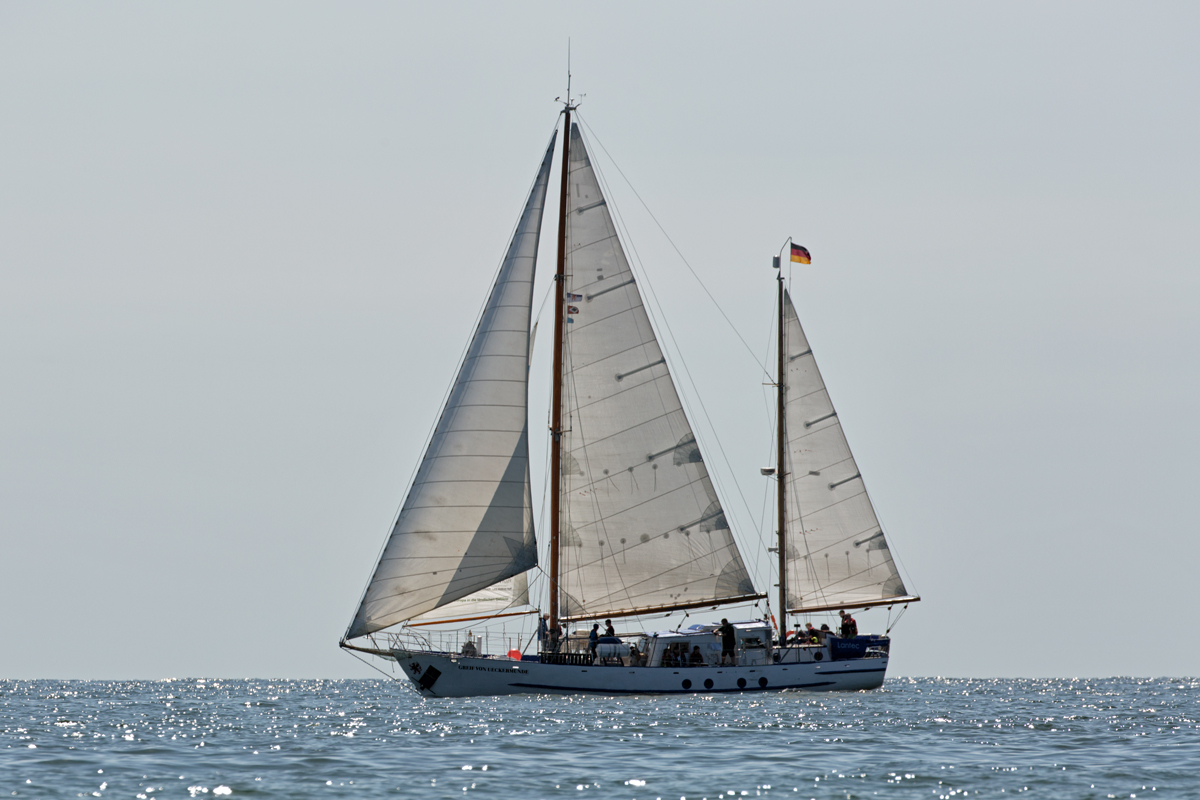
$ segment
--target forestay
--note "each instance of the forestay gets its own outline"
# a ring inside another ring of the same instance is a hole
[[[554,144],[552,139],[475,333],[416,476],[346,637],[354,638],[410,619],[522,573],[537,562],[531,507],[527,419],[527,375],[534,270]]]
[[[785,295],[785,427],[786,431],[788,604],[790,610],[874,605],[890,598],[900,600],[910,599],[896,568],[886,540],[789,295]]]
[[[577,126],[572,126],[567,200],[566,313],[563,372],[562,517],[560,531],[560,601],[566,618],[615,616],[637,610],[662,610],[753,597],[754,591],[671,378]]]

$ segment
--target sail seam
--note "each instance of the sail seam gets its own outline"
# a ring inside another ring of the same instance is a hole
[[[614,231],[612,234],[583,244],[579,244],[571,248],[567,252],[568,259],[576,253],[582,250],[606,243],[618,238]]]
[[[687,561],[676,562],[676,565],[667,570],[634,583],[622,587],[623,591],[627,594],[641,586],[654,582],[671,573],[695,564],[699,563],[702,559],[717,555],[719,553],[733,549],[731,545],[727,545],[720,550],[715,550],[708,554],[701,554]],[[680,577],[686,580],[660,588],[668,591],[682,586],[686,588],[689,580],[695,577],[689,574],[685,574]],[[600,604],[611,598],[620,595],[614,592],[607,595],[602,595],[590,601],[592,605]],[[599,562],[591,561],[579,565],[576,570]]]
[[[640,342],[631,346],[596,359],[585,364],[581,364],[572,368],[572,373],[577,373],[581,371],[594,369],[608,361],[622,356],[638,349],[644,349],[648,347],[650,343]],[[611,315],[603,319],[610,319],[616,315]],[[661,353],[661,349],[655,348]]]
[[[622,429],[588,443],[588,445],[594,445],[641,428],[649,424],[683,412],[679,407],[664,412],[653,417],[649,417],[628,428]],[[621,394],[657,384],[665,377],[670,376],[658,376],[646,382],[615,393],[609,397],[615,397]],[[598,400],[591,403],[577,405],[578,410],[587,409],[602,401]]]
[[[806,516],[810,517],[849,501],[864,494],[866,491],[860,491],[839,499],[832,503],[807,512]],[[800,519],[798,515],[796,519]]]
[[[703,477],[699,477],[664,494],[649,498],[642,502],[628,507],[610,516],[599,516],[591,522],[583,523],[581,527],[576,528],[577,531],[584,530],[590,526],[618,518],[623,514],[627,513],[644,505],[669,496],[677,492],[686,490],[703,481]],[[590,488],[596,485],[596,480],[577,488],[582,491]],[[673,528],[659,531],[654,537],[677,530],[674,526]],[[606,479],[614,476],[605,476]]]
[[[602,317],[595,317],[587,315],[576,317],[582,324],[574,323],[574,333],[578,334],[582,330],[597,324],[608,321],[626,314],[634,313],[643,306],[637,305],[628,308],[619,310],[615,312]],[[639,346],[648,346],[653,345],[658,349],[658,345],[655,340],[641,342]]]
[[[871,526],[859,532],[850,534],[841,539],[826,544],[817,549],[810,552],[810,556],[819,554],[827,550],[832,550],[840,546],[845,546],[845,543],[851,541],[878,526]]]

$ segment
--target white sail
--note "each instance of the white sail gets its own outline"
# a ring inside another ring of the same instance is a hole
[[[890,550],[790,297],[785,293],[784,313],[785,365],[786,494],[788,591],[789,610],[799,610],[874,605],[889,599],[910,599],[890,554]]]
[[[577,127],[572,125],[567,204],[566,315],[563,374],[562,518],[560,525],[560,603],[565,618],[614,616],[638,610],[679,608],[752,596],[754,591],[666,365]]]
[[[529,471],[527,415],[527,375],[534,271],[554,143],[552,139],[458,376],[401,511],[346,636],[351,639],[413,618],[522,573],[536,564]]]
[[[409,624],[425,623],[430,624],[440,621],[477,619],[505,613],[534,613],[529,607],[528,572],[504,580],[409,620]]]

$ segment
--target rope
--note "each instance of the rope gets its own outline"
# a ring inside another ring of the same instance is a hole
[[[394,675],[385,672],[373,663],[366,660],[352,650],[343,650],[347,653],[372,669],[378,672],[388,679],[404,685],[404,681]]]

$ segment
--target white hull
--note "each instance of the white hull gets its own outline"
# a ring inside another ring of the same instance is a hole
[[[817,691],[869,690],[883,685],[888,658],[864,658],[841,661],[771,664],[752,666],[709,666],[688,668],[545,664],[532,661],[518,662],[501,658],[475,658],[423,652],[396,650],[391,654],[420,693],[427,697],[458,697],[534,693],[573,694],[702,694],[723,692],[796,690]]]

